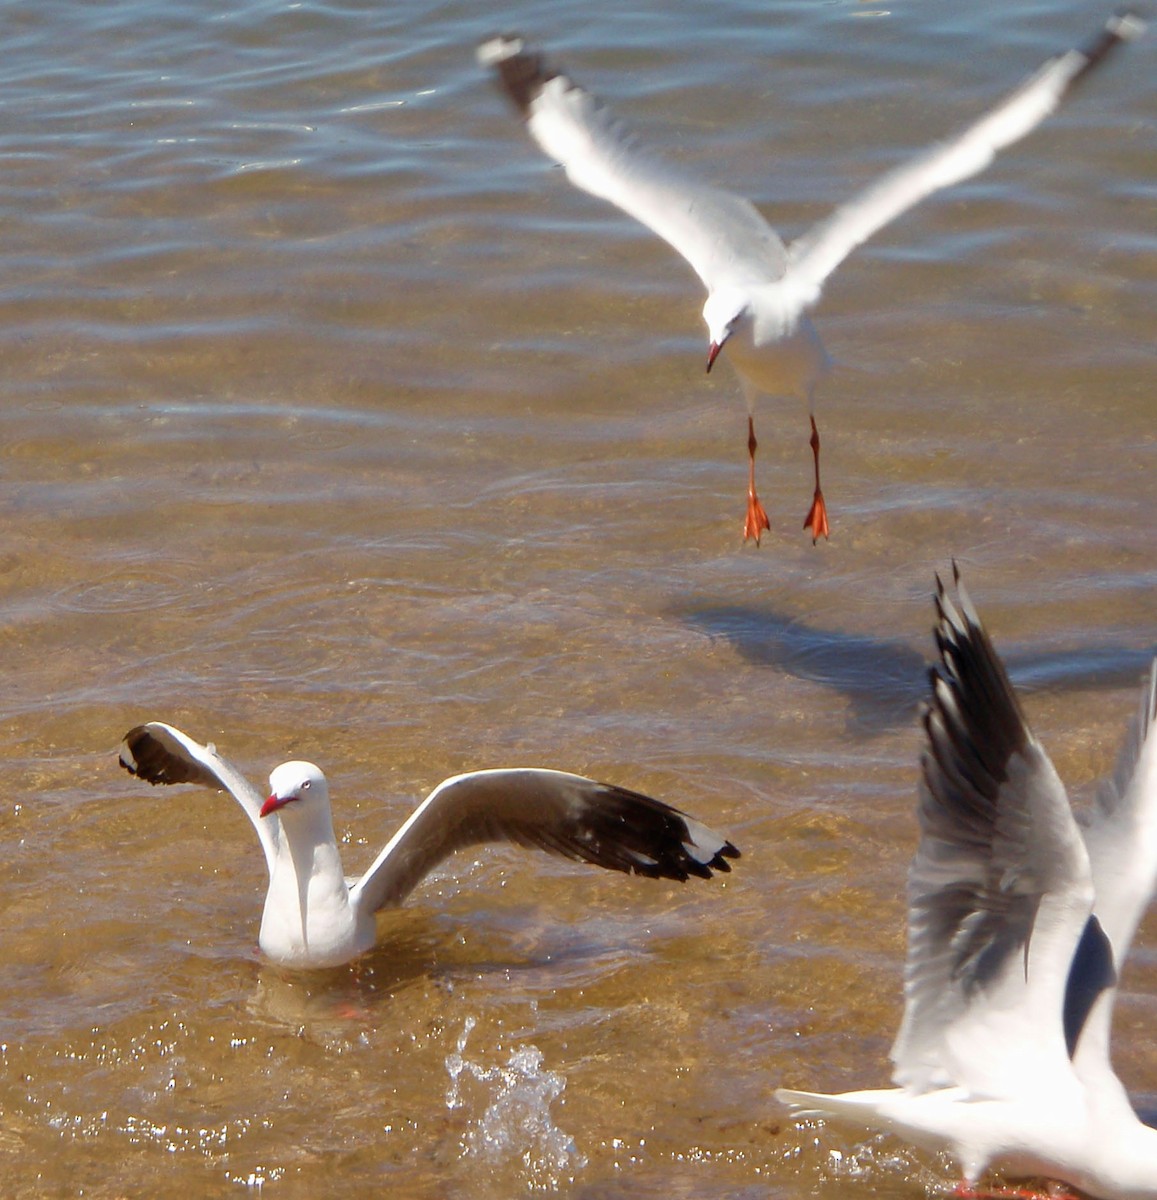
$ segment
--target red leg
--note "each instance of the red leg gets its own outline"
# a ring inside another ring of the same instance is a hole
[[[747,509],[744,531],[744,540],[753,537],[758,548],[762,531],[770,529],[769,519],[756,493],[754,471],[757,443],[754,433],[753,417],[749,415],[749,437],[748,441],[749,459],[749,487]]]
[[[980,1188],[962,1181],[953,1189],[952,1196],[961,1200],[1078,1200],[1078,1198],[1058,1184],[1049,1184],[1048,1191],[1041,1191],[1028,1188]]]
[[[814,546],[820,536],[829,539],[829,527],[826,508],[820,484],[819,459],[820,441],[814,416],[810,416],[812,433],[810,440],[815,466],[815,490],[812,504],[803,524],[803,529],[812,529]]]

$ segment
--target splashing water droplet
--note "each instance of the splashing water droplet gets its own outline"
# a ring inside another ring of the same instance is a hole
[[[510,1052],[506,1066],[484,1066],[465,1057],[466,1044],[476,1022],[468,1016],[454,1051],[444,1061],[451,1080],[447,1093],[447,1107],[453,1109],[466,1106],[462,1084],[467,1077],[483,1085],[481,1103],[487,1104],[480,1117],[473,1121],[462,1139],[462,1158],[475,1157],[491,1163],[521,1162],[527,1173],[527,1187],[533,1191],[553,1191],[574,1179],[574,1173],[586,1165],[586,1159],[577,1148],[573,1138],[553,1122],[550,1107],[563,1093],[567,1081],[561,1073],[543,1069],[544,1055],[535,1045],[521,1045]]]

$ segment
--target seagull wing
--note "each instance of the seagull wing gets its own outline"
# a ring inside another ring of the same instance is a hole
[[[1104,782],[1084,833],[1096,892],[1094,912],[1107,937],[1118,972],[1123,965],[1138,924],[1151,899],[1157,879],[1157,663],[1155,659],[1142,692],[1140,705],[1112,777]],[[1112,1074],[1109,1056],[1110,1029],[1116,988],[1101,994],[1079,1034],[1074,1061],[1078,1073],[1090,1086]]]
[[[921,840],[909,874],[909,938],[904,1017],[893,1051],[895,1082],[912,1091],[958,1083],[976,1095],[1007,1096],[1023,1090],[1030,1080],[1071,1079],[1064,1033],[1064,1009],[1070,968],[1089,920],[1094,895],[1088,857],[1062,785],[1048,757],[1028,727],[1004,669],[962,587],[957,610],[938,581],[938,644],[941,662],[924,722],[928,741],[923,752],[919,810]]]
[[[682,881],[693,875],[710,879],[713,870],[730,871],[727,859],[739,856],[734,845],[679,811],[639,793],[562,772],[538,769],[508,769],[473,772],[450,778],[436,787],[393,837],[363,877],[351,888],[351,902],[370,911],[403,901],[423,877],[454,850],[479,843],[503,841],[540,849],[614,870]]]
[[[528,50],[520,37],[498,37],[478,47],[479,62],[495,69],[500,85],[524,117],[529,132],[545,154],[563,166],[569,179],[579,188],[612,203],[645,225],[686,258],[707,288],[756,286],[780,279],[786,267],[785,247],[750,201],[706,185],[641,146],[599,101],[564,75],[553,70],[540,54]]]
[[[1134,14],[1122,14],[1110,19],[1098,37],[1083,49],[1073,49],[1051,59],[1002,102],[954,138],[934,146],[890,172],[790,245],[788,275],[803,292],[817,295],[822,284],[849,253],[885,225],[930,194],[979,173],[991,163],[997,152],[1023,138],[1057,108],[1072,88],[1107,57],[1116,45],[1136,37],[1145,26]]]
[[[132,774],[152,784],[191,783],[210,788],[229,792],[244,810],[257,831],[271,875],[277,846],[275,823],[260,819],[263,797],[235,766],[219,755],[213,745],[202,745],[172,726],[159,722],[150,722],[130,730],[123,739],[120,752],[120,765]]]

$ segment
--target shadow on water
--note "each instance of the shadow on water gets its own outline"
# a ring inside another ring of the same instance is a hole
[[[687,623],[731,644],[745,661],[753,665],[775,668],[797,678],[824,685],[842,694],[850,703],[847,725],[849,732],[870,736],[910,722],[925,691],[926,658],[902,642],[810,626],[797,618],[768,607],[725,605],[706,605],[680,614]]]
[[[677,615],[688,624],[730,643],[750,665],[773,667],[795,677],[839,691],[850,704],[846,728],[852,734],[869,737],[904,725],[914,718],[927,693],[929,659],[904,642],[814,626],[768,606],[706,605],[684,610]],[[1099,645],[1041,650],[1000,650],[1015,687],[1021,692],[1128,688],[1139,684],[1157,649],[1105,643]]]
[[[1140,687],[1141,681],[1157,651],[1157,645],[1140,649],[1110,644],[1032,654],[1015,652],[1004,656],[1011,678],[1018,689],[1027,692]]]

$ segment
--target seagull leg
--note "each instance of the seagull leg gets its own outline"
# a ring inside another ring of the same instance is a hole
[[[1079,1200],[1076,1196],[1066,1190],[1063,1185],[1050,1183],[1047,1192],[1029,1188],[980,1188],[963,1181],[953,1189],[951,1195],[957,1200]]]
[[[747,509],[744,531],[744,540],[754,537],[757,548],[760,543],[761,531],[770,529],[770,523],[766,513],[756,493],[754,469],[757,444],[754,432],[753,417],[749,414],[749,436],[748,440],[749,460],[749,487]]]
[[[812,529],[814,546],[820,535],[829,540],[829,527],[825,503],[820,484],[819,459],[820,441],[814,415],[810,417],[812,431],[810,441],[815,463],[815,490],[812,504],[803,524],[803,529]]]

